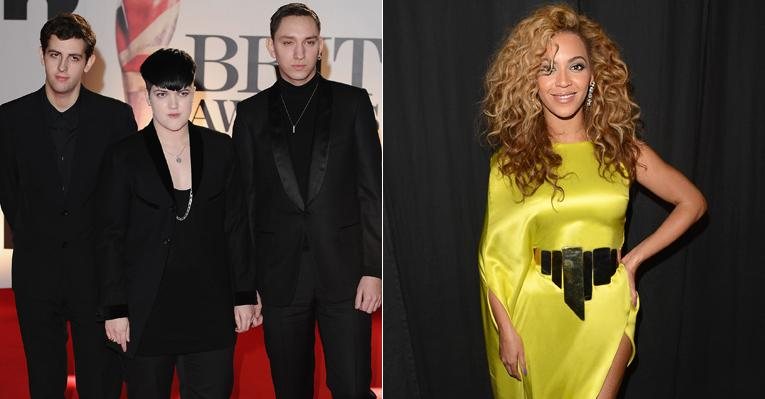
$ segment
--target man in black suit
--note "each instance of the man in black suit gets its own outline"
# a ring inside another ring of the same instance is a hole
[[[96,321],[96,296],[93,223],[94,191],[103,155],[108,145],[136,131],[131,108],[125,104],[91,92],[81,86],[82,77],[94,64],[95,36],[86,20],[77,14],[61,14],[47,22],[41,30],[41,61],[45,70],[45,84],[41,89],[0,106],[0,205],[13,234],[14,245],[12,279],[20,328],[26,356],[31,398],[63,398],[67,383],[66,322],[70,323],[74,350],[77,388],[80,398],[117,398],[121,388],[121,371],[117,355],[106,348],[104,326]]]
[[[268,50],[278,63],[278,80],[273,86],[238,104],[233,136],[242,164],[258,280],[258,290],[262,298],[265,339],[277,398],[313,398],[314,328],[317,320],[326,358],[327,383],[335,398],[367,398],[370,394],[371,367],[370,363],[371,315],[381,304],[381,151],[373,109],[366,90],[326,80],[316,73],[323,46],[318,15],[303,4],[293,3],[281,7],[271,18],[271,38],[267,41]]]

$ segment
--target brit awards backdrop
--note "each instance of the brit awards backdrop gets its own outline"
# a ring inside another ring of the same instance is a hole
[[[236,107],[238,102],[268,87],[276,81],[276,71],[274,61],[267,52],[265,43],[269,35],[269,20],[274,11],[289,0],[215,0],[4,0],[0,22],[1,52],[5,60],[0,65],[0,104],[41,88],[45,79],[40,59],[39,31],[46,20],[60,12],[74,12],[86,17],[97,35],[96,63],[83,80],[88,89],[131,103],[139,128],[145,126],[152,117],[145,99],[145,87],[138,71],[144,59],[158,48],[171,47],[186,50],[197,63],[196,92],[191,118],[194,123],[231,134]],[[322,75],[329,79],[365,88],[369,93],[378,121],[382,121],[382,0],[317,0],[305,3],[315,10],[321,19],[321,34],[325,42],[321,68]],[[3,247],[0,251],[0,288],[10,287],[12,240],[7,227],[0,232]]]

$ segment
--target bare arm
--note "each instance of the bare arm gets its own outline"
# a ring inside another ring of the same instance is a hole
[[[490,291],[488,293],[491,311],[497,324],[499,335],[499,345],[500,357],[509,375],[519,380],[522,380],[522,374],[526,375],[525,353],[521,337],[518,335],[504,307],[494,293]]]
[[[654,255],[677,239],[706,212],[707,206],[706,201],[697,187],[675,168],[665,162],[648,145],[641,145],[641,154],[636,177],[638,182],[660,198],[674,205],[674,209],[657,229],[643,240],[622,258],[622,262],[633,275],[642,262]]]
[[[493,292],[489,291],[489,300],[492,314],[497,324],[499,332],[501,333],[510,329],[514,329],[511,321],[505,309],[499,300],[494,294]]]

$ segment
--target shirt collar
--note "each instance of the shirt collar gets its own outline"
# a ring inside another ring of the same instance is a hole
[[[49,100],[47,96],[43,92],[43,99],[45,110],[44,114],[48,126],[64,128],[71,131],[77,127],[79,119],[79,111],[80,95],[73,105],[63,112],[58,111]]]

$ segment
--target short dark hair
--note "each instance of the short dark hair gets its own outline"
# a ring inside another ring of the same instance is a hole
[[[150,90],[153,85],[164,89],[175,91],[191,86],[194,80],[196,66],[194,61],[190,55],[183,50],[171,48],[164,48],[156,51],[147,57],[140,67],[140,72],[146,84],[147,90]]]
[[[280,7],[272,16],[270,20],[270,32],[272,40],[283,18],[289,16],[308,16],[312,18],[316,24],[318,30],[321,31],[321,24],[318,15],[311,9],[302,3],[290,3]]]
[[[40,32],[40,42],[43,52],[48,48],[50,38],[53,34],[61,40],[66,40],[74,38],[81,39],[85,42],[85,55],[87,59],[93,54],[96,43],[96,36],[87,20],[78,14],[68,13],[61,13],[56,16],[45,23]]]

